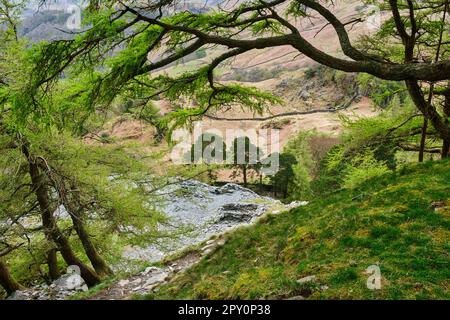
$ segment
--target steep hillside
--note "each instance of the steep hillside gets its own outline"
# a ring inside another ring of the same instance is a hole
[[[278,215],[267,216],[254,226],[243,228],[229,234],[227,242],[185,273],[179,275],[147,298],[160,298],[177,299],[183,298],[206,299],[262,299],[267,298],[284,299],[288,298],[333,299],[449,299],[450,265],[449,261],[450,193],[450,161],[436,161],[410,166],[377,180],[373,180],[354,190],[343,190],[329,197],[312,201],[309,205]],[[369,290],[366,285],[368,276],[364,271],[371,265],[379,265],[382,278],[380,290]],[[309,276],[313,277],[298,281]]]

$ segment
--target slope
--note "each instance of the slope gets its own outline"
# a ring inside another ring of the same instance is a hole
[[[450,161],[434,161],[405,167],[395,173],[367,183],[353,190],[342,190],[328,197],[318,198],[307,205],[279,215],[270,215],[263,218],[254,226],[239,229],[228,235],[225,245],[218,248],[198,264],[146,297],[150,299],[182,299],[186,298],[205,299],[285,299],[289,298],[330,299],[449,299],[450,262],[449,258],[450,222]],[[366,285],[368,277],[364,270],[372,264],[380,267],[382,279],[380,290],[369,290]]]

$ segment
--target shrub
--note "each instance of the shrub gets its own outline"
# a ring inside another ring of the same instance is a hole
[[[388,167],[385,162],[376,160],[372,151],[366,151],[365,153],[357,155],[356,157],[352,159],[351,163],[347,165],[344,171],[343,187],[350,189],[354,188],[358,186],[364,182],[375,177],[381,176],[391,171]]]

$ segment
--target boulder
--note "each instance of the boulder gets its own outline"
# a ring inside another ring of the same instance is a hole
[[[6,300],[28,300],[30,299],[29,294],[27,291],[18,290],[12,293],[12,294],[8,296]]]
[[[312,276],[307,276],[297,280],[297,283],[302,284],[310,282],[315,282],[317,279],[315,275],[310,275]]]
[[[87,291],[88,288],[84,280],[80,275],[80,271],[79,267],[74,265],[67,268],[67,273],[56,280],[52,283],[56,286],[56,289],[60,291],[64,290],[73,291]]]
[[[245,222],[249,222],[252,219],[259,207],[257,204],[247,203],[229,203],[231,204],[226,204],[222,206],[219,210],[221,214],[219,221],[223,221]]]

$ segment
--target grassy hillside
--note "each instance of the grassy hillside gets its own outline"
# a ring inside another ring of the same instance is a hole
[[[242,228],[230,234],[226,243],[186,273],[181,274],[148,298],[182,299],[186,298],[205,299],[230,299],[287,298],[299,295],[313,299],[449,299],[450,254],[450,161],[437,161],[405,167],[394,174],[370,181],[357,189],[341,191],[327,198],[317,199],[306,206],[282,214],[266,216],[258,223],[250,227]],[[382,276],[382,289],[374,291],[367,289],[365,269],[371,264],[379,264]],[[315,274],[317,281],[299,285],[296,280]],[[437,211],[432,208],[439,201]]]

